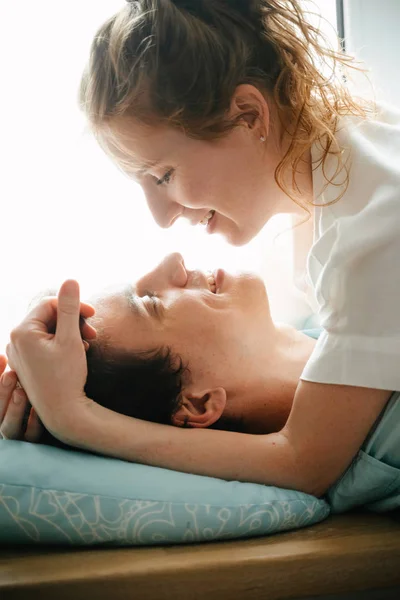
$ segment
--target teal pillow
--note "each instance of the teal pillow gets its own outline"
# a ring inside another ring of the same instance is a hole
[[[0,444],[0,543],[134,546],[199,542],[260,536],[311,525],[329,516],[329,507],[326,502],[303,493],[266,486],[193,475],[160,468],[136,464],[92,454],[18,441],[2,440]]]

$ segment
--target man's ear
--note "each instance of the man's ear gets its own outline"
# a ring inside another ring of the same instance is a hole
[[[188,391],[183,391],[181,399],[181,404],[179,408],[172,418],[172,424],[179,427],[185,426],[195,428],[205,428],[210,426],[218,420],[222,415],[226,406],[227,395],[224,388],[219,387],[195,393]]]
[[[230,114],[231,118],[239,118],[247,125],[248,129],[256,131],[258,137],[262,136],[267,137],[269,132],[270,124],[270,111],[268,102],[260,90],[254,86],[249,84],[241,84],[236,89],[231,101]]]

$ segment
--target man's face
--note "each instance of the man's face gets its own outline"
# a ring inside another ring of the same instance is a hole
[[[272,325],[265,286],[260,278],[249,274],[232,275],[220,270],[216,270],[216,279],[198,271],[187,271],[181,254],[170,254],[156,268],[140,279],[133,285],[109,291],[93,301],[96,311],[92,324],[106,333],[112,347],[134,352],[154,349],[167,346],[183,359],[184,364],[188,366],[193,380],[206,385],[233,385],[242,372],[250,375],[260,368],[256,358],[266,346]]]

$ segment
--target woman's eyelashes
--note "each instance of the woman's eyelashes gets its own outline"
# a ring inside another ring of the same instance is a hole
[[[169,184],[171,180],[174,170],[173,168],[169,169],[161,179],[157,179],[156,177],[156,185],[158,185]]]

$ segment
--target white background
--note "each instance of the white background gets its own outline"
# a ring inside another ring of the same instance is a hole
[[[165,253],[176,250],[182,252],[189,268],[254,268],[263,274],[267,283],[274,316],[282,319],[291,311],[291,300],[285,291],[290,277],[290,234],[276,238],[277,232],[288,227],[287,220],[278,217],[250,244],[243,248],[230,248],[217,236],[209,236],[200,228],[192,228],[182,220],[170,230],[160,230],[153,223],[139,188],[121,174],[103,154],[85,129],[85,123],[77,105],[77,90],[92,38],[99,25],[124,3],[120,0],[72,0],[66,2],[18,0],[3,0],[0,5],[1,106],[1,160],[0,195],[1,209],[0,352],[4,350],[10,329],[24,317],[29,300],[43,289],[52,286],[58,288],[64,279],[72,277],[80,281],[83,298],[108,284],[135,279],[157,262]],[[323,13],[335,25],[335,0],[320,0]]]
[[[400,14],[400,0],[344,0],[344,11],[347,46],[346,50],[365,63],[369,70],[369,79],[373,82],[375,97],[379,100],[383,99],[399,107],[400,89],[399,64],[400,47],[399,38]],[[358,92],[369,93],[368,81],[362,77],[355,78]]]

